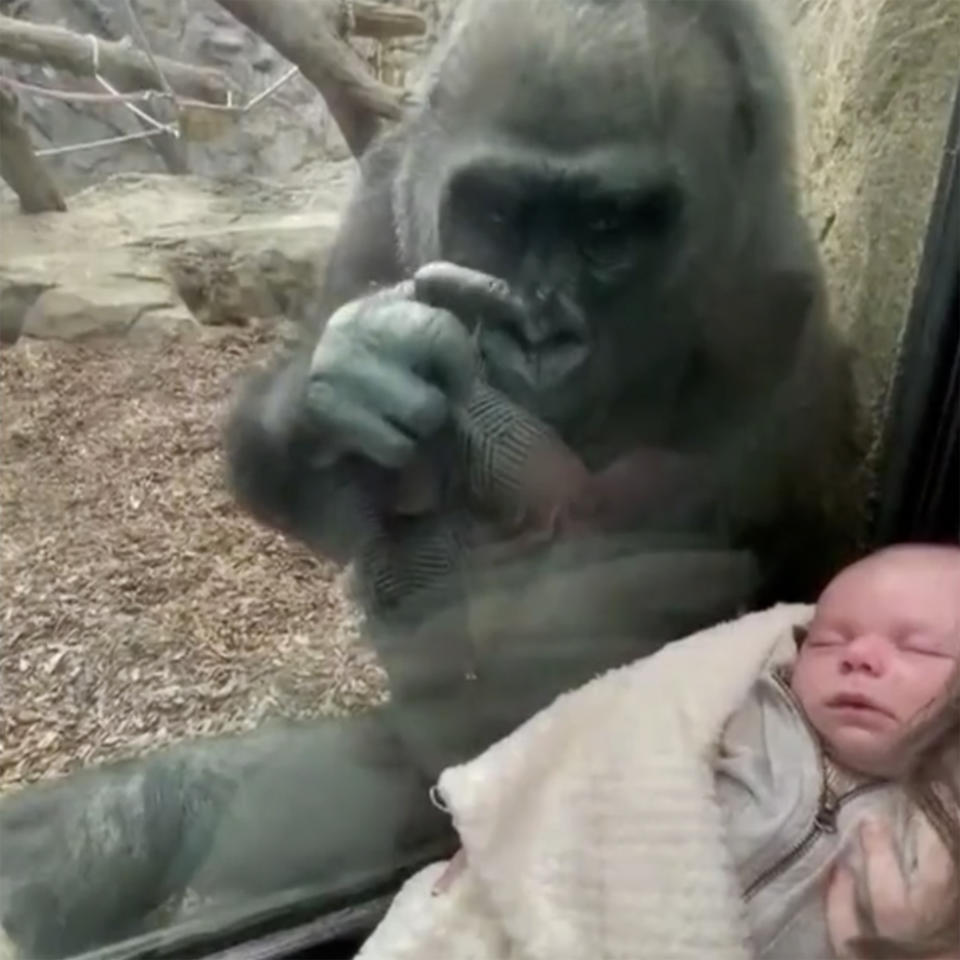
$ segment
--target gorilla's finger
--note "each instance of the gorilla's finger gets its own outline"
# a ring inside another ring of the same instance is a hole
[[[414,295],[418,301],[447,310],[464,320],[471,327],[481,320],[488,322],[521,324],[526,311],[521,301],[511,290],[504,280],[469,268],[446,262],[434,262],[419,269],[414,277]]]
[[[404,365],[433,382],[453,400],[462,400],[472,388],[476,370],[476,351],[467,329],[453,313],[415,301],[398,300],[384,303],[378,308],[375,322],[371,317],[367,324],[366,344],[372,351],[393,359],[396,364]]]
[[[420,438],[427,437],[437,431],[449,416],[450,404],[441,390],[405,368],[374,354],[364,357],[362,364],[339,370],[336,379],[336,385],[344,396],[396,425],[403,431]]]
[[[476,371],[476,352],[474,343],[464,325],[451,313],[404,297],[398,288],[386,293],[354,301],[340,308],[331,318],[315,349],[311,365],[312,374],[334,374],[338,379],[341,371],[349,367],[360,368],[373,356],[378,356],[396,366],[405,367],[434,383],[453,400],[464,399],[472,388]]]
[[[307,388],[307,400],[324,426],[332,430],[346,449],[360,454],[388,469],[398,469],[404,467],[412,458],[416,448],[414,440],[381,416],[354,400],[345,398],[326,381],[311,382]]]

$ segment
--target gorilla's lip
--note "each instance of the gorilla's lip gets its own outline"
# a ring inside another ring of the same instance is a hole
[[[487,382],[495,389],[501,392],[530,415],[562,436],[576,423],[584,405],[579,401],[580,393],[576,388],[540,390],[530,389],[510,378],[503,379],[490,377]]]
[[[827,706],[836,709],[859,709],[872,711],[880,713],[892,719],[896,719],[895,715],[887,708],[871,698],[859,693],[849,692],[839,694],[827,701]]]
[[[522,390],[534,394],[549,393],[566,389],[589,364],[591,348],[587,340],[570,336],[559,336],[552,341],[539,345],[526,345],[496,329],[482,332],[479,338],[480,351],[491,377],[514,383]],[[547,363],[553,368],[548,372],[543,369]]]
[[[577,388],[583,364],[561,375],[548,379],[538,376],[529,368],[487,369],[487,376],[491,385],[499,389],[515,402],[520,403],[536,415],[549,419],[553,415],[560,415],[569,408],[579,406]]]

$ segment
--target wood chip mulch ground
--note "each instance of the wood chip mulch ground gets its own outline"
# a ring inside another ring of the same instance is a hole
[[[349,710],[385,697],[383,676],[372,653],[358,640],[356,613],[343,593],[343,574],[246,518],[234,505],[224,485],[219,438],[223,414],[238,374],[264,355],[266,344],[241,333],[216,343],[78,345],[22,341],[0,355],[0,788],[61,775],[102,760],[135,755],[174,740],[253,728],[268,718],[297,718]]]

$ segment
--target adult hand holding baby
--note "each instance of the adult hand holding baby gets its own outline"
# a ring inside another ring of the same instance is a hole
[[[912,944],[927,938],[932,932],[950,922],[960,923],[960,919],[950,914],[955,905],[952,901],[952,863],[949,853],[937,833],[924,818],[919,824],[916,862],[907,875],[901,867],[892,831],[887,822],[869,818],[861,824],[859,834],[862,855],[863,873],[859,890],[857,878],[849,865],[838,864],[830,880],[827,891],[826,914],[831,943],[836,956],[842,960],[856,960],[863,957],[887,956],[892,960],[907,960],[896,955],[895,944]],[[960,953],[955,950],[921,955],[926,960],[960,960]],[[910,957],[921,957],[918,953],[911,951]]]

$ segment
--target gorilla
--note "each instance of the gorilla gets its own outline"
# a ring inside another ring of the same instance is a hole
[[[229,907],[308,889],[327,905],[359,876],[384,880],[452,842],[445,816],[430,804],[429,787],[443,766],[462,761],[520,724],[561,692],[717,620],[772,601],[807,599],[856,548],[861,509],[859,425],[847,350],[828,325],[822,272],[794,185],[793,102],[761,0],[463,0],[426,76],[422,100],[405,120],[371,146],[327,267],[324,286],[296,348],[248,380],[225,429],[230,479],[239,502],[261,521],[352,567],[368,633],[390,675],[391,703],[366,714],[254,738],[190,745],[0,803],[0,918],[29,957],[58,957],[148,929],[150,913],[185,889]]]
[[[857,415],[847,353],[827,322],[822,274],[794,185],[792,101],[761,4],[744,0],[522,0],[472,0],[460,6],[415,114],[370,150],[328,266],[324,291],[298,350],[252,380],[234,410],[226,435],[233,488],[251,514],[329,557],[352,563],[371,638],[390,674],[396,713],[415,711],[419,750],[432,772],[507,731],[562,689],[721,617],[752,606],[812,596],[853,548],[859,505]],[[447,734],[461,742],[437,748]]]

